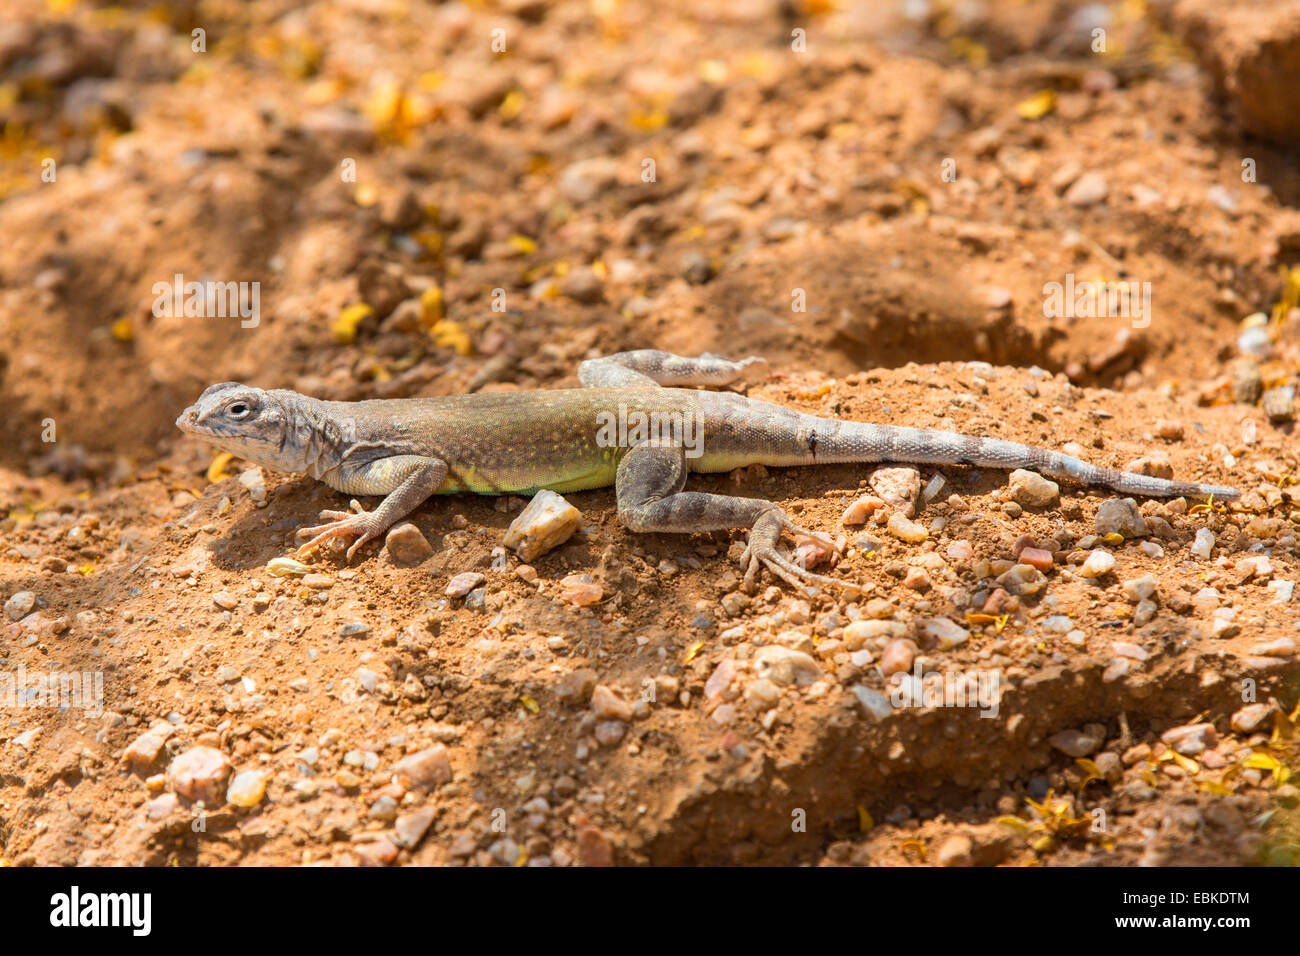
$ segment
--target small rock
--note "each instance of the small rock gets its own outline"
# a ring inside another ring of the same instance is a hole
[[[5,602],[4,609],[6,617],[12,621],[18,621],[33,611],[36,603],[36,595],[31,591],[19,591],[14,594]]]
[[[1199,528],[1196,533],[1194,541],[1190,549],[1193,555],[1203,560],[1209,560],[1216,540],[1213,532],[1206,528]]]
[[[1146,575],[1139,578],[1131,579],[1122,583],[1122,589],[1127,600],[1135,604],[1150,598],[1156,593],[1157,585],[1156,579],[1150,575]]]
[[[386,535],[385,544],[390,559],[399,566],[410,567],[419,565],[435,552],[424,534],[412,522],[401,522],[392,528]]]
[[[1112,498],[1102,503],[1097,512],[1094,523],[1096,533],[1100,535],[1119,533],[1126,538],[1143,537],[1148,533],[1147,525],[1134,498]]]
[[[618,165],[615,160],[605,157],[593,157],[570,164],[562,173],[559,180],[559,187],[562,194],[567,200],[576,204],[584,204],[590,202],[617,182]]]
[[[963,643],[969,639],[970,631],[947,618],[940,617],[931,619],[925,622],[923,629],[924,633],[935,640],[941,650],[949,650]]]
[[[1116,560],[1111,553],[1100,549],[1092,552],[1080,567],[1079,572],[1080,576],[1091,579],[1100,578],[1110,573],[1116,565]]]
[[[767,645],[758,649],[754,658],[754,671],[759,677],[768,679],[778,686],[808,686],[820,679],[822,673],[815,660],[808,654],[777,645]]]
[[[213,747],[196,746],[176,757],[167,768],[167,780],[173,791],[184,797],[196,801],[202,801],[209,806],[220,805],[223,787],[232,769],[229,759],[223,752]]]
[[[235,775],[231,780],[226,793],[227,803],[243,808],[251,808],[260,803],[265,794],[267,776],[265,772],[260,770],[248,770]]]
[[[1104,741],[1098,736],[1082,731],[1071,729],[1055,734],[1048,738],[1048,743],[1053,747],[1072,757],[1079,758],[1085,757],[1099,750]]]
[[[555,686],[555,693],[562,703],[573,705],[582,705],[588,703],[591,698],[597,683],[597,676],[594,670],[587,668],[581,668],[564,675]]]
[[[436,812],[433,807],[420,807],[414,811],[398,816],[394,824],[394,835],[393,842],[399,847],[411,849],[418,845],[434,819]]]
[[[395,773],[410,780],[409,789],[428,791],[452,780],[453,774],[447,748],[440,743],[433,746],[409,755],[398,761],[394,768]]]
[[[1088,171],[1081,175],[1065,192],[1064,199],[1067,204],[1080,208],[1090,206],[1105,200],[1109,192],[1109,185],[1106,176],[1099,171]]]
[[[928,531],[921,525],[911,521],[899,513],[895,513],[890,516],[886,529],[897,538],[910,543],[920,543],[928,539]]]
[[[605,685],[597,685],[593,690],[590,700],[590,706],[597,716],[608,720],[631,721],[633,715],[632,706],[612,690]]]
[[[238,605],[238,599],[226,591],[221,591],[213,595],[213,601],[216,606],[225,610],[234,610]]]
[[[1245,706],[1234,713],[1231,718],[1231,728],[1238,733],[1249,734],[1253,733],[1261,727],[1266,719],[1270,716],[1274,709],[1272,704],[1256,703]]]
[[[1172,728],[1161,735],[1161,741],[1183,756],[1193,757],[1217,746],[1218,740],[1217,734],[1212,724],[1201,723],[1192,725],[1184,725]]]
[[[573,572],[559,581],[560,597],[564,600],[576,606],[583,607],[598,603],[604,596],[603,587],[588,573]]]
[[[1043,508],[1051,506],[1059,499],[1059,485],[1034,472],[1023,469],[1017,469],[1010,474],[1008,490],[1012,499],[1022,506],[1029,508]]]
[[[870,486],[877,496],[893,507],[906,518],[914,516],[916,504],[921,492],[921,480],[919,471],[915,467],[901,466],[899,467],[883,467],[875,469],[869,478]]]
[[[174,725],[166,721],[159,721],[129,744],[123,752],[123,760],[129,763],[145,766],[154,762],[169,738],[175,731]]]
[[[969,867],[973,865],[973,845],[969,836],[962,834],[958,834],[947,839],[939,848],[936,855],[936,863],[942,867]]]
[[[446,586],[444,594],[453,598],[462,598],[487,580],[482,573],[466,571],[452,577]]]

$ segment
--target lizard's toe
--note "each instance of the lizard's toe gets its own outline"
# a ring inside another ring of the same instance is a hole
[[[312,553],[324,542],[340,537],[358,536],[358,540],[348,549],[347,556],[350,561],[356,550],[364,543],[376,537],[379,533],[369,512],[363,512],[358,514],[327,511],[322,513],[322,518],[336,516],[326,524],[298,530],[297,536],[312,538],[298,549],[297,556],[303,557]]]

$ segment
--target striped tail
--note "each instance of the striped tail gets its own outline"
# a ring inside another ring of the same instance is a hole
[[[964,435],[959,433],[845,421],[840,420],[836,432],[818,441],[815,460],[820,463],[843,462],[892,462],[922,464],[960,464],[1009,470],[1023,468],[1047,476],[1090,486],[1103,486],[1124,494],[1153,497],[1194,496],[1233,500],[1242,494],[1233,487],[1170,480],[1097,466],[1059,452],[1003,440]],[[817,431],[824,431],[825,420],[818,423]]]

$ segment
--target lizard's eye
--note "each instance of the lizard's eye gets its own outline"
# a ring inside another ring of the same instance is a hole
[[[249,414],[251,410],[248,405],[242,402],[236,402],[227,407],[227,415],[234,419],[243,419]]]

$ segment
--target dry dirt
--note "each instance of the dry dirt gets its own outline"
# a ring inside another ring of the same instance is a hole
[[[97,4],[11,0],[0,33],[0,394],[6,411],[0,435],[0,675],[102,674],[103,715],[8,700],[0,714],[0,861],[21,864],[997,864],[1081,865],[1294,863],[1293,719],[1297,696],[1297,455],[1285,393],[1300,373],[1300,171],[1288,119],[1249,92],[1265,88],[1292,105],[1296,3],[1245,4],[1232,18],[1203,3],[619,2],[353,0]],[[799,595],[771,580],[747,596],[734,569],[743,534],[636,536],[617,525],[612,490],[569,495],[585,519],[574,539],[536,561],[537,586],[493,555],[522,500],[439,497],[412,516],[437,553],[412,569],[371,547],[350,568],[338,553],[315,557],[326,588],[267,573],[299,528],[344,499],[308,478],[267,474],[264,504],[171,423],[206,385],[229,379],[344,399],[571,386],[580,359],[635,347],[767,357],[775,374],[747,394],[832,417],[961,430],[1059,448],[1073,441],[1101,465],[1166,457],[1175,475],[1251,491],[1234,505],[1144,502],[1148,534],[1087,543],[1106,492],[1071,489],[1042,509],[1013,504],[1003,472],[923,467],[948,484],[915,518],[931,532],[921,545],[839,522],[872,470],[849,466],[696,477],[693,487],[772,498],[805,526],[845,534],[850,546],[830,573],[862,583],[865,596]],[[895,622],[927,673],[998,672],[1004,689],[996,718],[962,707],[899,707],[880,717],[882,639],[853,654],[843,631],[858,616]],[[185,279],[260,283],[260,321],[154,314],[154,283]],[[1150,319],[1045,316],[1044,285],[1076,280],[1151,283]],[[266,791],[236,807],[220,778],[202,804],[168,765],[195,747],[213,748]],[[807,648],[822,676],[757,710],[749,695],[763,645]],[[1027,535],[1056,553],[1043,592],[1013,597],[993,583]],[[630,721],[597,718],[586,704],[594,682],[639,705]],[[1174,753],[1161,734],[1196,721],[1214,724],[1205,752]],[[589,573],[604,592],[597,606],[572,607],[559,581]],[[131,761],[127,748],[160,721],[171,729],[153,761]],[[464,600],[444,596],[449,576],[480,571],[487,585]],[[1114,553],[1114,573],[1090,581],[1079,564],[1094,547]],[[1277,705],[1249,731],[1229,726],[1248,699]],[[925,625],[944,616],[971,637],[946,650]],[[1155,614],[1127,599],[1124,582],[1152,576]],[[423,788],[402,759],[432,749],[433,780]],[[1048,741],[1068,731],[1093,740],[1079,760]],[[1209,561],[1190,551],[1199,528],[1217,536]]]

